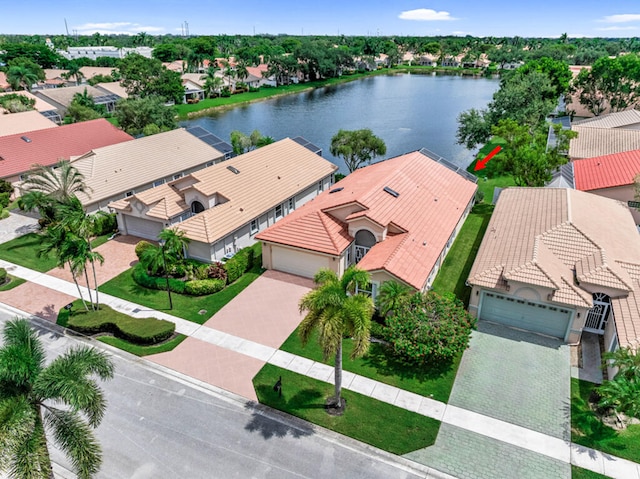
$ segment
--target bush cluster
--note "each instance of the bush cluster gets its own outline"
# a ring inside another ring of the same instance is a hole
[[[165,277],[155,277],[148,274],[145,267],[140,262],[133,268],[132,275],[135,282],[141,286],[151,289],[162,290],[166,290],[167,286],[167,281]],[[169,289],[173,292],[181,294],[185,293],[185,282],[180,280],[169,278]]]
[[[155,246],[154,245],[147,241],[143,240],[136,244],[135,251],[136,257],[137,255],[138,260],[141,260],[141,257],[144,251],[151,247]]]
[[[5,268],[0,268],[0,284],[2,284],[6,281],[7,277],[7,272]]]
[[[225,288],[226,282],[220,279],[204,279],[202,280],[197,280],[187,281],[185,284],[185,293],[191,295],[195,296],[199,296],[211,294],[216,293]]]
[[[96,228],[95,235],[99,236],[111,233],[114,233],[117,229],[117,221],[115,213],[110,213],[108,214],[101,214],[97,216],[98,220],[96,224]]]
[[[123,314],[114,315],[113,312],[105,314],[100,311],[86,313],[76,314],[69,317],[67,325],[72,329],[84,334],[94,334],[102,332],[108,332],[119,338],[135,344],[144,345],[156,344],[165,340],[171,337],[175,331],[175,324],[169,321],[152,318],[134,318]]]
[[[0,194],[0,209],[7,208],[10,202],[10,194],[12,193],[4,192]]]
[[[225,269],[223,263],[217,262],[210,265],[206,267],[207,278],[212,279],[218,279],[223,280],[226,284],[227,278],[227,273]]]

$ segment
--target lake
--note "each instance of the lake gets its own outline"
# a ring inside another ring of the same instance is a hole
[[[471,108],[484,108],[499,86],[499,80],[492,78],[478,78],[448,75],[401,74],[397,75],[371,77],[343,84],[236,107],[232,109],[213,113],[208,116],[182,122],[183,126],[200,125],[228,142],[231,131],[239,130],[247,134],[256,129],[266,136],[270,136],[277,140],[287,137],[302,136],[323,149],[323,156],[340,167],[340,172],[348,173],[342,159],[333,157],[329,151],[332,136],[340,129],[350,130],[368,128],[385,141],[387,148],[385,159],[423,148],[427,148],[459,166],[465,167],[473,160],[473,153],[455,142],[458,113]]]

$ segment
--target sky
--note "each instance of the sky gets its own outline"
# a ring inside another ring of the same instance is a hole
[[[65,18],[70,33],[86,34],[101,33],[135,34],[140,33],[181,35],[186,22],[190,35],[245,34],[259,33],[301,35],[350,35],[387,36],[396,35],[433,36],[448,35],[544,37],[557,37],[564,33],[571,37],[640,37],[640,1],[636,0],[423,0],[216,0],[195,1],[183,0],[30,0],[27,12],[22,4],[0,0],[0,34],[33,34],[52,35],[65,33]]]

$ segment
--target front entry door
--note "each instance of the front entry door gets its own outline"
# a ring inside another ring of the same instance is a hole
[[[610,300],[609,296],[603,293],[593,293],[593,302],[594,306],[588,311],[587,318],[584,330],[598,334],[604,334],[604,330],[611,308]]]

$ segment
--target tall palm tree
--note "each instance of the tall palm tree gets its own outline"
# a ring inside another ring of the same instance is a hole
[[[369,273],[351,265],[340,279],[334,271],[322,269],[313,277],[317,287],[302,298],[299,304],[300,312],[308,312],[301,323],[299,333],[302,342],[305,346],[314,331],[318,331],[324,358],[335,357],[335,368],[334,375],[335,395],[328,403],[339,411],[343,411],[345,404],[341,397],[342,379],[342,341],[345,333],[352,337],[354,344],[351,358],[360,357],[368,352],[369,347],[371,318],[374,310],[373,299],[363,294],[355,293],[359,284],[362,288],[370,282]]]
[[[24,90],[31,91],[32,85],[37,83],[39,80],[37,73],[26,66],[21,65],[10,66],[6,75],[7,79],[13,90]]]
[[[67,203],[73,195],[80,192],[87,194],[92,190],[86,186],[84,179],[84,175],[77,170],[69,161],[61,160],[53,167],[48,166],[36,165],[35,169],[30,172],[27,178],[20,187],[25,192],[39,191],[47,195],[52,199],[62,203]]]
[[[84,79],[84,74],[82,73],[80,65],[75,63],[71,63],[68,67],[67,72],[62,74],[62,77],[68,80],[68,79],[75,78],[76,85],[79,85],[83,77]],[[86,95],[86,88],[85,93]]]
[[[99,253],[92,250],[91,241],[96,234],[97,229],[102,217],[107,213],[101,212],[93,214],[87,214],[84,209],[80,201],[76,196],[72,196],[67,204],[62,204],[59,208],[61,220],[60,225],[70,233],[69,242],[69,255],[72,259],[71,263],[77,272],[84,272],[87,283],[87,288],[90,289],[88,278],[85,266],[87,262],[91,265],[93,275],[96,298],[94,309],[99,308],[99,296],[95,262],[104,263],[104,257]]]
[[[175,228],[167,228],[161,231],[158,236],[159,240],[164,244],[164,251],[167,256],[178,261],[184,259],[186,250],[191,240],[186,236],[185,232],[174,227]]]
[[[206,71],[200,78],[201,80],[205,80],[203,85],[208,97],[212,97],[214,94],[218,93],[224,84],[224,82],[222,78],[216,75],[216,73],[219,69],[215,66],[210,66]]]
[[[15,319],[5,324],[2,332],[3,344],[0,348],[0,471],[7,471],[11,477],[42,479],[53,477],[50,457],[47,443],[49,434],[60,449],[67,455],[78,477],[83,479],[92,477],[99,470],[102,460],[101,447],[91,431],[100,424],[106,409],[106,401],[96,379],[107,380],[114,376],[114,366],[105,354],[87,346],[73,347],[46,366],[44,349],[38,336],[25,319]]]
[[[235,69],[235,74],[236,78],[242,81],[248,77],[249,75],[249,71],[248,71],[246,62],[242,61],[239,61]]]
[[[71,258],[67,256],[68,249],[67,242],[67,231],[58,225],[56,225],[45,229],[42,238],[38,252],[38,257],[46,255],[53,254],[57,257],[57,266],[61,268],[68,264],[73,280],[77,288],[79,296],[86,310],[90,310],[83,296],[77,277],[76,270],[72,267]]]

